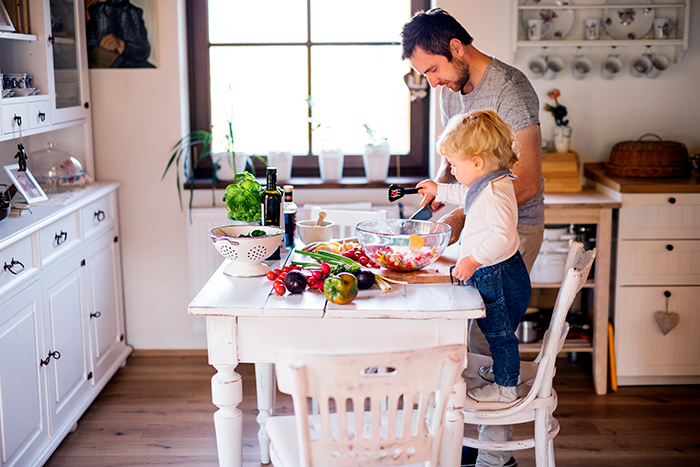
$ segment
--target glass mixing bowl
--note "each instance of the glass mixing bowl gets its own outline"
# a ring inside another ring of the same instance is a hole
[[[359,222],[356,227],[357,238],[365,254],[373,261],[388,269],[395,271],[414,271],[425,267],[436,261],[444,251],[448,244],[451,234],[451,229],[449,225],[440,222],[398,219],[378,219]]]

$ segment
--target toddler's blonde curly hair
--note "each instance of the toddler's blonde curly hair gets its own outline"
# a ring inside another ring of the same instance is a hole
[[[463,161],[478,155],[497,164],[500,169],[511,169],[518,159],[513,149],[514,136],[510,126],[503,121],[493,110],[479,110],[464,114],[458,114],[450,119],[444,131],[439,138],[437,144],[438,152],[443,156],[448,155]]]

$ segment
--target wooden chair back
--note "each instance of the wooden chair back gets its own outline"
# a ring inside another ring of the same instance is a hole
[[[453,387],[466,364],[466,349],[464,345],[449,345],[424,349],[373,354],[283,353],[275,359],[279,391],[292,395],[295,415],[301,466],[334,467],[357,465],[393,466],[428,462],[430,467],[437,467],[447,405]],[[319,413],[314,415],[311,410],[311,399],[318,401]],[[376,367],[387,367],[387,372],[376,372]]]

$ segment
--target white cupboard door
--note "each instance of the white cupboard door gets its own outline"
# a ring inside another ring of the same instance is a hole
[[[685,376],[700,375],[700,314],[697,306],[700,301],[700,287],[620,287],[617,292],[618,296],[616,300],[615,340],[618,378],[623,378],[631,376]],[[655,314],[657,311],[666,312],[666,292],[668,292],[668,311],[678,315],[678,324],[664,336],[656,322]]]
[[[91,387],[88,381],[88,343],[86,337],[86,322],[87,316],[83,298],[85,282],[82,276],[81,255],[76,254],[46,273],[42,281],[44,310],[46,357],[51,352],[55,352],[46,366],[47,370],[49,405],[51,416],[51,433],[55,432],[66,420],[74,419],[74,410],[80,404]]]
[[[124,335],[122,317],[122,308],[121,275],[119,257],[119,245],[115,228],[108,233],[102,236],[90,244],[87,248],[87,266],[90,290],[88,307],[90,319],[89,323],[94,371],[95,376],[93,384],[98,384],[106,374],[108,368],[114,361],[117,355],[123,348]]]
[[[45,367],[39,363],[43,356],[41,313],[41,289],[38,282],[34,282],[16,295],[0,305],[0,355],[4,356],[0,370],[0,414],[1,418],[0,429],[2,452],[2,465],[19,465],[23,454],[38,451],[48,438],[45,405]]]

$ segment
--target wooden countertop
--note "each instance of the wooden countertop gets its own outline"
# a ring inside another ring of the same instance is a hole
[[[588,179],[621,193],[700,193],[700,175],[693,171],[691,177],[685,178],[631,178],[609,177],[605,175],[603,163],[586,163],[584,166],[584,176]]]
[[[619,208],[622,204],[610,196],[604,193],[595,190],[589,187],[584,187],[581,192],[556,194],[556,193],[545,193],[544,197],[545,205],[545,209],[567,209],[576,208],[580,209],[599,208]]]

